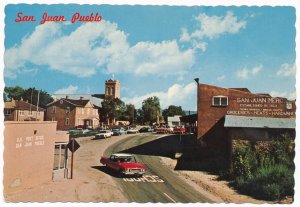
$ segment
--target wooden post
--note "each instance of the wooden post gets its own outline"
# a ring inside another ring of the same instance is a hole
[[[229,129],[225,129],[226,133],[227,141],[227,154],[228,168],[231,173],[233,169],[232,157],[233,155],[233,146],[231,145],[233,145],[232,141],[233,143],[232,135]]]
[[[73,179],[73,164],[74,150],[74,138],[71,139],[72,143],[72,149],[71,153],[72,151],[71,160],[71,179]]]

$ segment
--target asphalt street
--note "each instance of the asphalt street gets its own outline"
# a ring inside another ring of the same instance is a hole
[[[117,174],[107,169],[106,173],[110,174],[117,183],[121,186],[125,196],[127,197],[130,202],[144,203],[149,202],[174,203],[185,203],[206,202],[211,203],[213,201],[196,191],[190,186],[183,181],[171,170],[167,167],[161,164],[159,155],[164,154],[158,140],[164,138],[159,135],[150,133],[143,134],[139,134],[131,136],[112,145],[105,151],[105,155],[109,155],[113,153],[123,152],[127,153],[134,154],[138,161],[147,165],[147,171],[143,178],[125,177],[120,178]]]

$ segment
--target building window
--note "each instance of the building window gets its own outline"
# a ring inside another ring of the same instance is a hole
[[[53,106],[52,109],[52,113],[56,113],[56,106]]]
[[[67,165],[67,143],[57,143],[55,144],[54,159],[54,163],[53,170],[65,169]]]
[[[11,109],[4,109],[4,115],[11,115]]]
[[[65,121],[65,125],[67,125],[68,127],[69,123],[69,118],[66,118]]]
[[[66,107],[66,113],[70,113],[70,107]]]
[[[31,116],[32,116],[32,111],[30,111],[32,110],[28,111],[28,115]]]
[[[24,116],[24,111],[22,110],[20,110],[19,113],[20,116]]]
[[[224,96],[214,96],[212,100],[212,106],[228,106],[228,97]]]

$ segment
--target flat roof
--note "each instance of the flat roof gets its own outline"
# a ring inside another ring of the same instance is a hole
[[[224,127],[228,127],[247,128],[274,128],[291,129],[295,129],[296,125],[295,118],[279,118],[259,117],[239,116],[229,115],[225,115],[225,120]]]

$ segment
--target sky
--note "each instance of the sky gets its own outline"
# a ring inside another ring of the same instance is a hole
[[[99,5],[80,5],[72,4],[42,5],[10,4],[5,6],[5,26],[4,81],[6,86],[20,86],[24,88],[33,87],[44,90],[51,94],[87,94],[104,93],[105,81],[113,77],[121,82],[121,99],[126,103],[131,103],[140,108],[143,100],[151,96],[157,96],[160,100],[162,110],[170,105],[182,106],[184,110],[196,110],[196,84],[193,78],[199,78],[201,83],[209,84],[229,88],[247,88],[254,93],[268,93],[272,95],[292,99],[296,98],[295,80],[296,69],[295,62],[296,54],[295,50],[296,20],[295,8],[288,6],[239,7],[217,6],[153,6]],[[99,22],[86,23],[80,22],[70,23],[71,17],[77,12],[85,16],[98,13],[103,19]],[[45,12],[49,15],[64,15],[66,20],[64,23],[52,22],[40,23],[42,17]],[[36,22],[15,22],[20,11],[25,15],[35,17]]]

